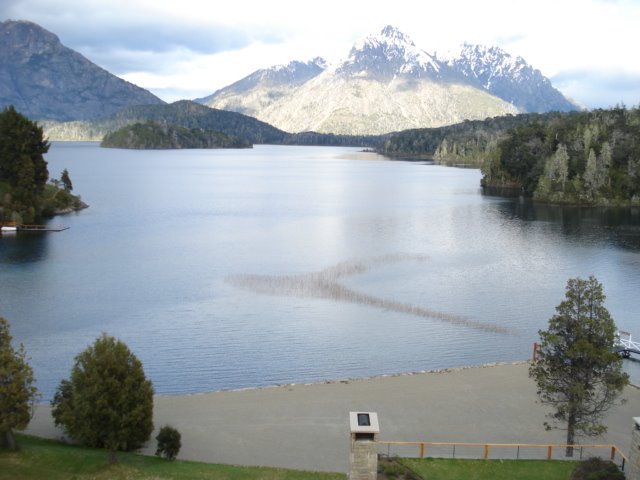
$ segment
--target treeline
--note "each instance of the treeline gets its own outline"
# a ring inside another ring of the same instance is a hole
[[[452,165],[462,164],[480,167],[489,153],[495,150],[498,142],[505,137],[507,131],[516,127],[537,121],[546,121],[568,114],[554,113],[543,114],[531,113],[516,115],[509,115],[472,121],[468,120],[461,123],[437,128],[413,129],[391,134],[382,140],[378,149],[379,153],[389,156],[412,159],[429,159],[439,164]]]
[[[460,124],[433,129],[410,130],[394,134],[385,139],[379,149],[380,153],[394,157],[427,158],[441,164],[474,166],[483,169],[482,185],[498,193],[522,194],[541,202],[592,205],[640,205],[640,109],[617,107],[612,109],[581,112],[509,115],[478,121],[466,121]]]
[[[13,222],[20,224],[33,222],[40,217],[53,215],[62,212],[86,207],[79,198],[71,193],[73,186],[68,172],[64,169],[60,179],[53,179],[48,184],[49,172],[44,156],[48,151],[50,144],[44,139],[41,127],[16,111],[11,105],[0,113],[0,223]]]
[[[596,110],[565,115],[543,121],[535,121],[513,128],[488,155],[482,167],[483,175],[482,184],[487,187],[515,187],[524,194],[542,202],[596,205],[640,205],[640,109],[617,107],[609,110]]]
[[[196,128],[188,129],[180,126],[161,124],[149,121],[123,127],[106,135],[101,143],[101,147],[114,148],[141,149],[183,149],[196,148],[200,149],[223,148],[251,148],[252,144],[244,139],[218,132]]]
[[[66,122],[67,123],[45,122],[46,135],[52,140],[93,141],[102,141],[105,136],[124,127],[138,123],[152,122],[163,125],[172,125],[188,129],[196,129],[217,132],[239,138],[251,144],[306,145],[333,146],[351,146],[376,147],[380,144],[382,137],[376,136],[356,136],[325,134],[315,132],[291,133],[285,132],[257,119],[238,113],[210,108],[192,101],[184,100],[165,105],[146,105],[127,107],[115,114],[99,120]]]

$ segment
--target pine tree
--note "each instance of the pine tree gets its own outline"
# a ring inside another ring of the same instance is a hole
[[[554,412],[549,415],[553,424],[544,423],[548,429],[561,423],[566,425],[567,434],[566,443],[573,446],[577,435],[597,436],[607,431],[602,419],[609,408],[617,403],[618,398],[628,381],[628,375],[622,372],[622,360],[614,350],[617,332],[615,324],[604,304],[605,297],[602,286],[592,275],[588,280],[577,278],[568,280],[566,291],[566,299],[556,307],[556,313],[549,321],[549,328],[545,331],[539,331],[540,339],[539,349],[535,360],[530,367],[529,374],[536,382],[541,403],[553,406]],[[567,447],[566,456],[573,456],[573,447]]]
[[[71,180],[69,174],[68,170],[65,168],[62,173],[61,176],[60,181],[62,184],[65,191],[70,192],[73,190],[73,185]]]
[[[47,163],[44,159],[44,154],[49,150],[49,144],[43,137],[42,128],[19,113],[11,106],[0,113],[0,182],[7,184],[11,189],[12,204],[7,206],[11,210],[24,217],[24,221],[32,221],[39,210],[39,198],[48,179]]]
[[[33,406],[38,396],[32,369],[27,362],[23,344],[15,351],[11,344],[12,337],[9,332],[9,324],[4,318],[0,318],[0,445],[13,449],[17,447],[13,431],[26,428],[32,416]]]

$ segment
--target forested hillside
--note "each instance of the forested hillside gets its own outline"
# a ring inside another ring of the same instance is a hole
[[[106,135],[101,143],[101,147],[114,148],[139,149],[186,149],[193,148],[201,149],[224,148],[251,148],[252,144],[240,138],[209,130],[195,128],[189,129],[183,127],[156,123],[148,121],[127,126]]]
[[[391,135],[383,143],[379,153],[392,156],[433,159],[437,163],[480,167],[483,172],[482,186],[531,197],[540,202],[592,205],[619,205],[640,204],[640,110],[618,107],[613,109],[582,112],[510,115],[479,121],[469,121],[443,128],[411,130]]]
[[[251,144],[323,145],[328,146],[354,146],[375,147],[379,145],[381,136],[356,136],[325,134],[310,132],[291,134],[278,129],[266,123],[239,113],[215,109],[190,101],[184,100],[165,105],[145,105],[125,108],[117,113],[103,119],[90,121],[58,122],[44,122],[45,135],[51,140],[82,141],[101,141],[109,133],[136,123],[154,122],[163,125],[172,125],[190,129],[200,129],[214,131],[240,138]]]
[[[640,204],[640,110],[619,107],[608,110],[597,110],[561,116],[543,121],[530,122],[514,128],[507,135],[487,157],[483,165],[483,185],[490,187],[513,186],[519,188],[524,194],[542,202],[599,205],[619,205]]]
[[[565,115],[560,113],[526,113],[528,114],[509,115],[473,121],[466,121],[457,124],[436,128],[406,130],[387,136],[381,144],[379,153],[394,157],[421,158],[433,160],[437,163],[449,165],[464,164],[480,167],[489,152],[494,150],[499,140],[505,137],[507,131],[519,125],[523,125],[537,121],[545,121]]]

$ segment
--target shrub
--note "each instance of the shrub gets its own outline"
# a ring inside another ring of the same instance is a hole
[[[181,435],[177,429],[167,425],[162,427],[156,437],[157,443],[157,449],[155,453],[158,456],[162,456],[169,460],[174,460],[177,456],[181,447]]]
[[[579,462],[573,471],[571,476],[571,480],[624,480],[625,476],[623,472],[619,470],[617,466],[613,462],[593,457]]]

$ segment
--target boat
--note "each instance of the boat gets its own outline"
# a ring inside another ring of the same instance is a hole
[[[5,233],[13,233],[17,232],[18,228],[18,226],[15,222],[11,222],[11,223],[0,224],[0,232]]]

